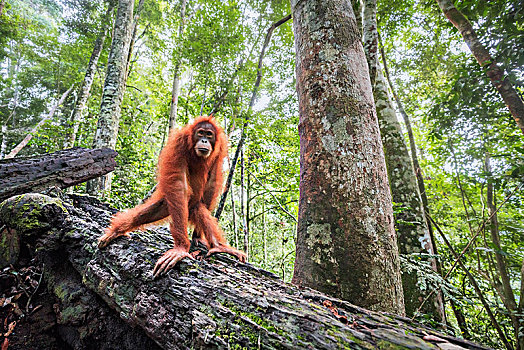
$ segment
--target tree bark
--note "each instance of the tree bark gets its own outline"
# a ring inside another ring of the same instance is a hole
[[[448,19],[460,32],[473,55],[481,67],[485,70],[487,75],[492,83],[501,96],[513,117],[517,125],[524,134],[524,102],[515,89],[504,72],[504,69],[498,65],[490,54],[488,49],[483,46],[476,34],[476,33],[468,19],[455,7],[452,0],[437,0],[438,5],[444,14]]]
[[[412,255],[416,254],[435,254],[435,250],[427,224],[414,170],[397,115],[389,95],[386,81],[380,67],[378,53],[377,8],[376,0],[364,0],[364,49],[368,62],[382,141],[384,149],[390,189],[393,201],[398,207],[395,217],[395,226],[398,237],[397,242],[400,253],[406,255],[407,259],[421,259],[426,261],[430,259]],[[442,299],[434,297],[431,303],[425,303],[423,309],[419,310],[421,302],[429,291],[420,289],[417,284],[418,280],[417,271],[408,267],[402,272],[402,281],[406,314],[411,317],[420,311],[426,314],[431,314],[437,320],[445,324],[446,317],[443,303],[439,303]],[[436,261],[432,259],[431,265],[436,270]]]
[[[118,11],[115,19],[113,39],[110,52],[108,59],[108,65],[97,127],[93,143],[93,148],[103,148],[105,147],[114,149],[116,145],[121,111],[121,105],[125,89],[127,64],[127,58],[129,53],[131,34],[133,23],[133,14],[134,0],[119,0]],[[111,178],[110,173],[94,180],[88,181],[87,188],[88,193],[95,195],[101,194],[110,190]]]
[[[240,209],[242,218],[243,238],[243,249],[246,254],[248,262],[249,260],[249,238],[248,223],[246,209],[247,205],[245,201],[246,196],[245,195],[245,181],[244,154],[243,150],[241,150],[240,161]]]
[[[141,336],[145,334],[163,349],[222,349],[237,348],[260,349],[409,348],[426,349],[447,348],[487,349],[479,345],[436,332],[402,317],[370,311],[306,288],[301,289],[285,283],[269,272],[219,256],[203,261],[184,261],[162,278],[153,280],[151,272],[156,259],[172,245],[167,229],[159,228],[143,233],[133,233],[131,239],[119,239],[104,250],[97,250],[96,242],[115,210],[91,197],[74,195],[61,195],[62,199],[35,194],[14,197],[0,204],[0,221],[10,229],[16,229],[28,251],[35,252],[39,261],[44,263],[44,279],[48,284],[49,292],[59,297],[60,305],[54,310],[64,316],[69,315],[68,332],[62,341],[73,349],[74,340],[88,342],[88,348],[101,349],[151,349]],[[92,336],[93,326],[101,327],[107,338]],[[111,318],[117,315],[126,322],[121,329]],[[136,340],[135,347],[127,342],[115,343],[117,333],[121,339]],[[62,302],[67,302],[68,311],[63,309]],[[98,321],[89,315],[100,315]],[[74,332],[76,339],[67,338]],[[56,269],[63,271],[58,276]]]
[[[53,117],[56,111],[65,101],[70,92],[73,91],[74,83],[68,90],[64,92],[58,102],[54,106],[48,114],[48,115],[43,118],[26,136],[16,147],[12,149],[10,153],[6,155],[4,159],[8,159],[13,158],[27,145],[34,135],[38,130],[45,122]]]
[[[411,158],[415,174],[424,213],[430,213],[428,198],[425,188],[425,184],[421,166],[418,159],[415,140],[409,116],[406,113],[393,85],[390,77],[385,54],[381,43],[380,46],[380,51],[384,68],[384,72],[391,92],[396,102],[399,111],[402,117],[407,130],[408,135]],[[438,255],[438,251],[434,234],[431,222],[425,214],[424,217],[433,249],[433,253],[436,257]],[[446,316],[444,303],[444,299],[442,291],[437,291],[437,301],[439,308],[439,314],[442,315],[443,322],[446,322]],[[440,261],[436,258],[432,260],[434,269],[442,276],[442,271]],[[380,35],[379,34],[378,39],[380,44]]]
[[[393,214],[383,151],[365,56],[350,2],[341,0],[291,0],[295,38],[297,87],[300,114],[299,129],[301,152],[300,195],[296,258],[293,282],[301,286],[308,286],[370,309],[404,314],[404,306],[396,236],[393,225]]]
[[[126,70],[126,81],[129,76],[131,71],[131,60],[134,47],[135,43],[135,40],[139,40],[135,37],[137,36],[138,25],[145,0],[139,0],[139,2],[135,13],[133,17],[133,18],[130,41],[129,46],[127,57]]]
[[[180,68],[180,59],[179,57],[180,53],[176,53],[177,57],[174,69],[174,73],[173,84],[172,88],[169,118],[169,131],[176,129],[176,121],[178,102],[180,87],[180,76],[179,72]],[[179,26],[178,31],[177,41],[181,41],[184,30],[185,22],[185,17],[187,0],[181,0],[181,5],[180,22]]]
[[[7,149],[7,133],[8,129],[7,124],[3,124],[1,127],[1,134],[2,140],[0,144],[0,159],[3,159]]]
[[[374,88],[377,71],[378,59],[378,42],[377,19],[377,0],[363,0],[364,6],[362,27],[363,29],[363,35],[362,39],[365,53],[367,58],[371,83]]]
[[[414,256],[412,254],[435,254],[435,250],[432,244],[423,209],[420,194],[411,160],[394,107],[388,93],[385,79],[379,65],[377,74],[374,92],[377,113],[384,149],[389,182],[393,202],[399,207],[395,217],[395,225],[398,237],[397,242],[400,254],[404,254],[410,259],[420,259],[428,261],[430,259]],[[421,290],[417,283],[418,279],[416,270],[402,271],[402,282],[406,312],[407,316],[413,316],[418,311],[432,315],[438,320],[445,323],[444,305],[439,305],[436,297],[421,310],[417,310],[428,291]]]
[[[357,26],[359,30],[359,32],[362,36],[362,29],[363,25],[362,16],[362,11],[363,5],[362,0],[351,0],[351,2],[356,20]]]
[[[94,149],[72,148],[49,154],[25,158],[17,158],[10,160],[0,160],[0,201],[15,195],[28,192],[35,192],[47,189],[53,186],[63,189],[75,185],[79,184],[107,173],[114,170],[116,163],[114,159],[118,153],[110,149]]]
[[[107,10],[105,16],[103,17],[99,33],[94,45],[94,47],[87,67],[85,76],[82,85],[80,89],[80,93],[76,102],[71,120],[72,126],[72,130],[67,139],[64,147],[67,148],[73,147],[75,143],[80,124],[83,122],[87,103],[94,79],[99,58],[102,51],[108,29],[109,29],[112,22],[113,13],[115,2],[113,1],[109,1]]]

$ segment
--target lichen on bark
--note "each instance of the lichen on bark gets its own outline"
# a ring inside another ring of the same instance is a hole
[[[403,300],[390,194],[388,188],[385,164],[366,61],[357,25],[349,2],[339,0],[323,1],[292,1],[295,38],[297,89],[299,97],[301,158],[301,187],[297,244],[297,257],[293,281],[298,284],[309,286],[372,309],[403,313]]]

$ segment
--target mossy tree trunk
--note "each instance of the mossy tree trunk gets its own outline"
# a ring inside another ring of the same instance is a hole
[[[0,204],[0,226],[16,232],[24,246],[24,251],[35,254],[39,262],[44,263],[44,279],[49,291],[60,301],[54,309],[63,331],[57,333],[64,343],[73,348],[117,349],[152,349],[156,347],[146,340],[151,339],[162,349],[221,349],[238,348],[287,349],[332,349],[341,348],[370,349],[377,348],[420,349],[455,348],[483,349],[482,346],[441,334],[402,317],[366,310],[307,288],[300,288],[285,283],[269,272],[220,256],[204,261],[183,261],[164,277],[153,280],[151,271],[158,257],[173,244],[167,228],[160,228],[141,233],[133,233],[131,239],[121,238],[102,251],[97,249],[97,240],[115,210],[91,197],[56,193],[56,197],[33,194],[12,197]]]
[[[435,252],[425,218],[418,186],[415,174],[408,149],[404,139],[398,119],[391,100],[388,94],[386,82],[379,65],[378,67],[374,93],[377,112],[385,154],[392,199],[396,206],[395,215],[395,226],[397,233],[397,242],[400,253],[404,255],[409,259],[429,261],[436,272],[436,260],[419,255],[435,254]],[[421,310],[418,310],[430,290],[421,290],[417,282],[417,271],[407,267],[402,272],[402,280],[406,312],[407,316],[412,316],[418,311],[431,314],[439,321],[445,322],[445,312],[441,300],[434,296],[431,302],[426,302]]]
[[[75,143],[80,124],[83,122],[88,99],[89,98],[96,71],[99,58],[103,48],[107,32],[112,23],[115,1],[109,1],[107,10],[105,15],[102,19],[100,25],[100,30],[97,38],[95,41],[92,53],[86,69],[85,76],[80,89],[79,95],[75,104],[73,114],[71,118],[72,128],[68,136],[65,144],[65,148],[73,147]]]
[[[116,144],[121,112],[121,105],[125,89],[127,74],[127,60],[129,52],[133,23],[133,16],[134,0],[119,0],[117,15],[115,19],[113,39],[107,65],[108,66],[104,85],[99,117],[93,143],[94,148],[108,148],[115,149]],[[111,181],[111,173],[99,178],[89,181],[87,188],[88,193],[95,195],[109,192]]]

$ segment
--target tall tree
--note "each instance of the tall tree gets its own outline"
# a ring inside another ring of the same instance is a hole
[[[130,42],[132,33],[134,0],[119,0],[118,10],[115,20],[113,38],[110,53],[108,59],[108,66],[104,86],[98,122],[93,144],[94,148],[101,148],[106,147],[114,149],[116,145],[118,131],[121,111],[121,105],[125,89],[127,64],[127,60],[130,46]],[[97,194],[110,189],[111,173],[102,177],[88,182],[87,189],[88,193],[93,194]]]
[[[435,253],[423,210],[422,203],[412,163],[393,104],[388,94],[385,78],[379,66],[378,66],[374,90],[375,101],[388,172],[389,183],[393,201],[397,207],[395,215],[395,226],[397,233],[397,242],[400,254],[404,255],[409,259],[416,259],[429,260],[421,255]],[[430,293],[428,289],[422,290],[418,284],[417,271],[407,266],[402,272],[402,280],[406,312],[407,316],[414,316],[426,294]],[[445,313],[443,305],[439,303],[437,298],[433,298],[432,303],[425,303],[422,312],[431,314],[441,321],[445,321]],[[431,263],[436,271],[436,262]]]
[[[297,86],[300,118],[299,126],[301,161],[299,214],[295,268],[293,282],[320,290],[367,308],[404,314],[404,304],[400,273],[398,251],[393,223],[393,214],[385,163],[373,99],[367,64],[351,3],[343,0],[291,0],[295,38]]]
[[[415,173],[396,112],[388,92],[387,84],[379,63],[378,51],[377,4],[375,0],[364,0],[363,43],[368,63],[379,124],[381,137],[384,148],[389,184],[393,201],[397,207],[395,215],[395,226],[398,237],[397,242],[400,254],[404,255],[408,260],[419,259],[428,260],[420,255],[434,254],[435,250],[425,217]],[[406,312],[407,316],[413,316],[418,310],[426,294],[430,293],[426,287],[423,291],[418,283],[417,270],[410,266],[406,265],[402,272],[402,280]],[[423,312],[431,314],[440,321],[445,321],[445,313],[441,298],[434,297],[431,303],[424,303]],[[436,261],[432,259],[432,267],[436,270]]]
[[[115,4],[115,0],[111,0],[108,4],[107,10],[105,15],[102,19],[98,36],[95,41],[92,53],[87,66],[85,76],[80,89],[79,95],[76,102],[71,120],[72,125],[72,129],[66,141],[65,146],[66,148],[74,146],[79,127],[84,118],[85,111],[88,99],[89,98],[96,71],[99,58],[102,51],[107,32],[112,22],[113,12]]]
[[[494,86],[502,97],[506,105],[513,116],[517,125],[524,134],[524,102],[510,82],[503,69],[493,58],[486,47],[482,44],[468,19],[455,7],[452,0],[437,0],[438,5],[444,14],[449,20],[460,32],[473,55],[479,64],[485,71]]]

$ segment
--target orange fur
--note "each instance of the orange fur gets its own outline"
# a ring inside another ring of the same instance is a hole
[[[228,152],[227,137],[212,116],[201,116],[192,123],[171,134],[159,157],[158,170],[158,186],[153,195],[144,203],[134,208],[115,215],[105,233],[99,240],[99,246],[103,247],[118,236],[125,235],[129,232],[166,218],[170,217],[170,228],[176,252],[188,252],[190,244],[187,233],[188,223],[192,224],[195,228],[195,238],[206,245],[208,249],[214,248],[213,252],[225,252],[237,256],[241,261],[245,261],[245,255],[228,246],[216,219],[210,213],[214,208],[222,189],[223,177],[223,164]],[[203,123],[210,123],[215,130],[215,143],[210,155],[206,158],[198,156],[195,151],[193,137],[198,126]],[[172,261],[178,262],[183,256],[167,258],[167,262]],[[157,265],[164,261],[159,260]]]

